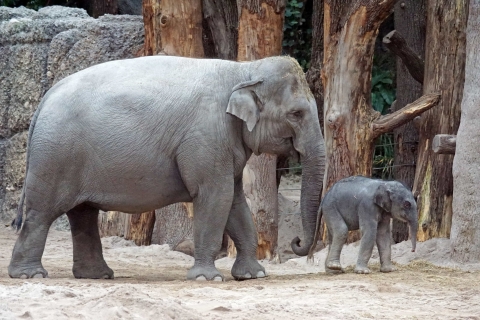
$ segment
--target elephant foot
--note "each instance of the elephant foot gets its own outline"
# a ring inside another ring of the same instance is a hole
[[[243,280],[261,278],[268,277],[264,267],[255,259],[241,259],[237,258],[232,268],[231,273],[235,280]]]
[[[75,263],[72,270],[75,278],[96,279],[114,279],[114,272],[111,268],[110,269],[104,261],[98,265],[91,264],[85,265],[86,264]]]
[[[360,274],[370,274],[371,272],[369,268],[364,266],[356,266],[355,270],[354,271],[355,273]]]
[[[345,271],[342,267],[340,270],[329,269],[331,268],[326,267],[325,270],[326,273],[329,274],[333,274],[333,275],[337,274],[341,274],[345,273]]]
[[[397,270],[395,266],[393,264],[390,264],[386,265],[382,265],[380,269],[381,272],[386,272],[384,273],[392,272]]]
[[[11,278],[19,278],[23,279],[36,278],[46,278],[48,277],[48,273],[43,267],[41,264],[36,266],[21,267],[11,263],[8,268],[8,273]]]
[[[337,270],[342,270],[342,268],[339,260],[331,260],[326,263],[326,269]]]
[[[224,278],[222,274],[213,266],[199,266],[195,265],[188,271],[187,276],[187,280],[208,281],[224,281]]]

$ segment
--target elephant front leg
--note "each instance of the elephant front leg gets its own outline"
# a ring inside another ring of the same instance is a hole
[[[388,216],[384,216],[379,223],[377,233],[376,242],[379,253],[380,261],[381,265],[380,272],[391,272],[397,270],[392,263],[391,258],[391,237],[390,220],[391,220]]]
[[[113,270],[108,267],[103,257],[102,247],[98,227],[98,216],[99,210],[85,205],[80,205],[69,211],[67,213],[71,229],[73,245],[73,266],[72,270],[75,278],[81,278],[100,279],[98,278],[111,279],[115,278]]]
[[[217,181],[210,184],[201,186],[198,193],[193,202],[194,206],[194,237],[195,249],[194,256],[195,260],[194,265],[187,273],[187,279],[192,280],[206,280],[223,281],[224,277],[215,267],[214,262],[216,256],[221,248],[225,228],[233,197],[233,180],[229,183],[222,183],[222,181]]]
[[[252,216],[245,199],[242,181],[240,180],[235,183],[235,188],[234,199],[227,222],[226,231],[235,244],[237,251],[236,259],[231,271],[232,276],[237,280],[242,280],[256,278],[262,278],[267,276],[265,269],[261,266],[256,258],[256,254],[258,243],[258,237]]]
[[[368,267],[368,262],[371,257],[376,238],[377,232],[377,227],[378,223],[373,220],[366,221],[360,222],[360,230],[362,235],[359,253],[355,270],[356,273],[363,274],[367,274],[372,273]]]

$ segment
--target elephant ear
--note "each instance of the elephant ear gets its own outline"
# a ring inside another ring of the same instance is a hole
[[[259,83],[263,82],[263,79],[259,79],[240,83],[233,88],[229,101],[226,112],[231,114],[243,120],[247,125],[248,130],[251,132],[259,119],[259,114],[263,107],[262,103],[256,94],[253,87]]]
[[[385,183],[381,183],[378,187],[374,195],[374,203],[379,206],[384,210],[388,212],[392,211],[391,210],[391,205],[392,207],[390,196],[390,191]]]

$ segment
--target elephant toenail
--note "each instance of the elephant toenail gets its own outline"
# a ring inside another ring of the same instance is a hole
[[[44,278],[43,274],[39,273],[35,274],[32,278]]]
[[[28,276],[26,274],[22,274],[20,277],[20,279],[28,279]]]
[[[266,277],[266,273],[262,271],[259,271],[257,274],[257,278],[261,278]]]
[[[203,276],[198,276],[196,279],[196,281],[206,281],[207,280],[205,276],[201,275]]]
[[[246,273],[243,277],[245,279],[251,279],[252,277],[250,273]]]
[[[219,276],[215,276],[217,277],[214,277],[213,281],[221,281],[219,282],[223,281],[223,278]]]

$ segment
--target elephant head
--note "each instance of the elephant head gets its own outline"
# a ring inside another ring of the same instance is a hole
[[[252,62],[248,64],[248,79],[236,85],[230,97],[227,112],[243,120],[243,141],[257,155],[261,153],[284,154],[288,155],[293,153],[299,155],[302,165],[301,215],[304,232],[304,243],[300,247],[300,240],[297,236],[292,242],[292,249],[296,255],[306,255],[313,242],[316,226],[316,222],[322,189],[324,173],[325,153],[324,142],[319,123],[316,103],[307,83],[303,71],[298,63],[290,57],[273,57]]]
[[[380,184],[374,194],[374,203],[379,206],[386,212],[390,214],[394,218],[408,223],[412,245],[412,252],[414,252],[416,248],[416,239],[418,227],[418,217],[417,206],[412,192],[402,184],[396,181],[391,181]]]

